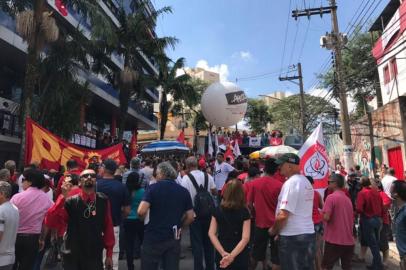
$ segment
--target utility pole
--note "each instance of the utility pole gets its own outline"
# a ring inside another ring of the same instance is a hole
[[[331,14],[333,30],[332,34],[333,42],[333,49],[335,53],[336,75],[337,77],[340,107],[341,117],[342,135],[344,146],[344,166],[347,172],[353,167],[353,151],[351,135],[350,122],[348,110],[347,97],[346,88],[344,82],[342,71],[342,48],[343,46],[342,37],[339,31],[339,27],[338,23],[337,12],[336,0],[330,0],[330,4],[332,7],[332,12]]]
[[[347,98],[343,74],[342,73],[342,50],[346,40],[346,36],[341,34],[339,31],[336,0],[330,0],[330,7],[324,7],[301,10],[296,10],[292,11],[292,15],[296,20],[300,17],[306,16],[309,18],[314,15],[320,15],[321,17],[325,14],[331,14],[332,26],[332,33],[322,39],[327,43],[322,45],[325,48],[333,50],[335,57],[335,71],[338,84],[337,86],[340,105],[342,135],[344,146],[344,167],[348,172],[353,165],[353,150],[350,131],[350,124],[348,111]]]
[[[304,91],[302,68],[302,67],[301,63],[298,63],[297,66],[298,75],[296,76],[279,77],[280,82],[281,81],[289,81],[293,83],[298,84],[300,89],[300,131],[303,138],[305,137],[305,123],[304,119],[305,113]],[[300,82],[295,82],[297,80]]]

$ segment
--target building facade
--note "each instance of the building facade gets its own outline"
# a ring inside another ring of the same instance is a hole
[[[0,164],[7,159],[17,159],[20,146],[19,104],[21,99],[26,66],[27,50],[27,45],[16,31],[16,21],[6,13],[0,10],[0,125],[1,129],[0,136]],[[87,148],[99,148],[104,145],[97,143],[105,137],[115,137],[117,133],[119,110],[119,91],[103,76],[82,68],[77,71],[77,80],[88,84],[91,96],[90,101],[83,105],[80,121],[84,131],[74,135],[89,138],[85,140],[75,140],[75,136],[72,137],[71,142]],[[131,99],[129,104],[126,130],[132,131],[136,125],[141,130],[157,130],[157,119],[153,111],[153,103],[158,102],[159,96],[157,89],[150,88],[145,90],[146,94],[144,100]],[[47,0],[47,9],[53,12],[58,25],[62,26],[69,32],[72,38],[79,36],[91,39],[91,24],[72,6],[67,6],[68,15],[64,16],[60,13],[55,0]],[[116,0],[102,0],[97,2],[107,20],[111,21],[114,26],[119,27],[118,12],[121,2]],[[158,75],[158,69],[153,59],[147,56],[140,50],[137,58],[142,65],[141,70],[148,75],[154,76]],[[124,68],[124,58],[116,53],[112,53],[109,57],[108,69],[119,70]],[[149,1],[143,8],[146,16],[150,15],[154,8]],[[127,12],[133,12],[130,8],[130,0],[125,0],[124,4]]]
[[[396,173],[398,178],[402,178],[406,167],[406,52],[406,1],[396,0],[391,0],[384,9],[370,29],[371,35],[379,35],[379,38],[374,46],[372,53],[376,60],[380,81],[380,86],[382,99],[382,103],[378,108],[378,98],[376,97],[371,103],[373,110],[371,114],[373,130],[375,160],[371,160],[371,146],[369,136],[369,126],[366,118],[359,120],[357,124],[352,126],[352,135],[355,154],[355,162],[365,168],[373,161],[377,166],[383,164],[395,168]]]

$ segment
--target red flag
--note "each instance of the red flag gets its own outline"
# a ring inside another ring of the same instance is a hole
[[[234,159],[234,157],[233,150],[230,144],[228,144],[227,147],[226,152],[224,154],[224,158],[225,158],[229,157],[233,163]]]
[[[177,139],[177,141],[183,144],[185,144],[185,136],[183,131],[181,131]]]
[[[58,10],[63,16],[67,16],[68,15],[68,11],[66,6],[63,1],[64,0],[55,0],[55,5]]]
[[[136,131],[134,131],[132,137],[130,145],[130,152],[131,158],[135,157],[137,155],[138,149],[137,142],[137,138],[138,132]]]

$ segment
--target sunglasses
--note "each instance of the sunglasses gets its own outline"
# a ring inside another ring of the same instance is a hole
[[[96,174],[94,173],[89,173],[87,174],[80,175],[82,176],[80,177],[85,179],[88,178],[96,178]]]

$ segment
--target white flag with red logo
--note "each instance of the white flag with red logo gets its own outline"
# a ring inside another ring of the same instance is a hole
[[[314,181],[314,189],[320,189],[328,187],[329,169],[329,164],[328,157],[325,146],[323,138],[323,133],[322,122],[316,129],[306,141],[302,147],[299,151],[299,156],[301,160],[300,164],[301,172],[304,175],[313,177]]]

